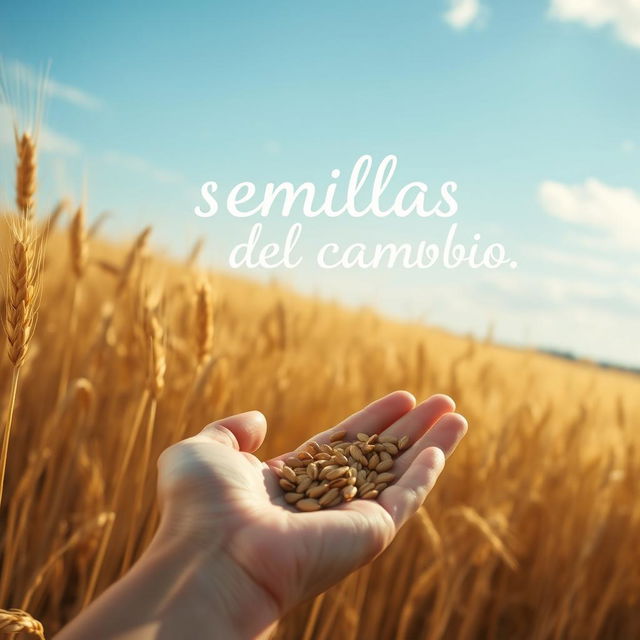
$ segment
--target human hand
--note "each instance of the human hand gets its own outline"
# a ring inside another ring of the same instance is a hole
[[[418,509],[433,486],[448,457],[466,432],[466,420],[454,412],[455,405],[449,397],[437,394],[416,407],[412,394],[397,391],[364,408],[337,426],[312,438],[319,443],[327,443],[332,432],[346,430],[345,440],[353,440],[358,432],[409,435],[410,446],[396,459],[393,471],[398,479],[374,500],[354,500],[329,509],[305,514],[285,503],[275,470],[291,452],[261,463],[252,453],[262,444],[266,431],[265,418],[257,411],[228,417],[206,426],[201,433],[167,448],[159,460],[159,499],[163,516],[158,539],[178,541],[185,560],[199,557],[193,581],[200,586],[203,601],[210,597],[221,614],[234,619],[234,627],[247,629],[246,608],[249,601],[253,620],[250,635],[267,627],[292,606],[321,592],[371,560],[388,546],[401,526]]]

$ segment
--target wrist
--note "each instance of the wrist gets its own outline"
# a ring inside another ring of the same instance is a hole
[[[222,638],[226,640],[252,640],[267,637],[277,622],[281,613],[273,597],[260,585],[217,543],[207,543],[176,534],[161,527],[149,548],[140,561],[150,576],[170,576],[171,587],[166,598],[165,608],[185,621],[185,638],[191,638],[196,629],[201,629],[201,637]]]

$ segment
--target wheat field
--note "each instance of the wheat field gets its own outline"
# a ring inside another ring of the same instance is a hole
[[[264,285],[198,269],[199,246],[181,262],[167,259],[153,251],[153,230],[147,228],[127,243],[109,243],[100,237],[100,219],[64,202],[50,215],[31,216],[35,207],[35,150],[19,139],[17,210],[5,212],[2,241],[5,275],[0,391],[5,434],[10,423],[1,511],[0,607],[22,609],[41,622],[48,638],[132,564],[151,539],[158,517],[155,505],[155,459],[164,448],[217,418],[255,408],[266,414],[270,431],[258,455],[265,458],[286,450],[387,392],[404,387],[420,399],[438,391],[452,395],[471,428],[423,509],[404,528],[390,548],[375,561],[318,598],[287,614],[274,635],[279,640],[440,639],[630,639],[640,637],[640,533],[638,419],[640,415],[640,377],[583,363],[572,363],[528,350],[509,349],[415,324],[394,323],[367,309],[356,310],[298,295],[279,285]],[[36,622],[16,612],[0,614],[0,632],[18,638],[43,636]]]

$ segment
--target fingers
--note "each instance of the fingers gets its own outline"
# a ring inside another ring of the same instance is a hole
[[[220,443],[240,451],[251,453],[258,449],[264,441],[267,426],[265,416],[258,411],[250,411],[225,418],[212,423],[204,427],[200,434]]]
[[[414,462],[420,455],[423,450],[434,447],[440,449],[446,458],[454,451],[457,445],[467,432],[467,421],[462,415],[455,413],[447,413],[438,419],[436,424],[432,427],[397,458],[393,470],[397,474],[408,472]]]
[[[375,401],[356,413],[347,418],[335,427],[319,434],[312,439],[319,443],[324,443],[328,442],[332,434],[342,431],[346,431],[345,439],[351,440],[356,438],[357,433],[362,432],[371,434],[378,433],[412,410],[415,406],[415,397],[407,391],[395,391]]]
[[[441,416],[455,410],[455,403],[449,396],[441,394],[437,394],[430,397],[419,405],[412,411],[408,413],[395,422],[385,431],[385,435],[392,435],[399,438],[406,434],[409,438],[409,442],[412,443],[419,439]]]
[[[418,510],[433,487],[445,464],[445,455],[440,448],[433,446],[420,451],[404,474],[400,477],[398,481],[383,491],[378,498],[378,502],[390,515],[393,520],[397,530]]]
[[[466,420],[462,415],[455,413],[446,413],[438,419],[434,426],[429,429],[396,460],[393,471],[399,478],[396,482],[381,493],[378,499],[380,503],[391,516],[397,529],[419,508],[434,485],[445,464],[445,460],[454,450],[466,433],[468,425]],[[407,420],[421,408],[419,407],[402,420]],[[413,429],[412,433],[420,433],[420,429]],[[408,429],[416,425],[407,424]]]

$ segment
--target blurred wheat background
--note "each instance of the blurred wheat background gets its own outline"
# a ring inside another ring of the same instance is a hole
[[[640,534],[638,420],[640,413],[640,379],[634,375],[566,361],[531,351],[509,349],[420,326],[391,322],[368,310],[353,310],[297,295],[277,285],[265,286],[198,269],[199,245],[181,264],[153,252],[153,230],[145,229],[125,247],[100,239],[100,218],[64,201],[49,217],[32,218],[36,158],[23,141],[18,164],[17,211],[6,211],[3,227],[5,336],[0,371],[3,423],[12,422],[0,519],[0,606],[24,609],[43,624],[48,638],[127,569],[147,545],[159,520],[155,505],[155,459],[165,447],[223,416],[258,407],[268,417],[269,434],[258,456],[267,457],[295,447],[301,441],[385,393],[403,387],[421,399],[437,391],[452,395],[471,428],[427,503],[380,558],[323,595],[286,615],[275,635],[278,640],[347,639],[555,639],[636,638],[640,636]],[[36,623],[16,612],[0,615],[0,628],[10,636],[20,628],[40,633]]]

